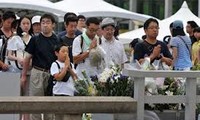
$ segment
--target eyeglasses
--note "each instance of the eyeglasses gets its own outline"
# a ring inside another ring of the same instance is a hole
[[[161,28],[157,27],[149,27],[146,29],[152,29],[150,30],[156,29],[157,30]]]
[[[99,30],[98,29],[88,28],[89,32],[94,33],[95,33]]]

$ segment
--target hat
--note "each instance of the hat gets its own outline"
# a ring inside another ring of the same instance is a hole
[[[183,29],[183,22],[179,20],[177,20],[173,22],[173,29]]]
[[[42,17],[37,15],[31,18],[33,19],[31,20],[32,22],[32,24],[39,23],[40,23],[40,18]]]
[[[100,27],[101,25],[101,29],[102,28],[106,26],[111,25],[115,27],[116,25],[113,19],[111,18],[104,18],[102,21]]]

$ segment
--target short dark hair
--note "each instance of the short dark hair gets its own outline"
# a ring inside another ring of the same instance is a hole
[[[87,27],[88,26],[92,23],[98,25],[100,24],[100,22],[98,18],[94,17],[91,17],[87,19],[86,22]]]
[[[170,23],[169,28],[172,29],[173,27],[173,23],[174,22]]]
[[[191,24],[189,25],[193,28],[199,27],[195,21],[187,21],[187,24]]]
[[[86,19],[84,15],[78,15],[78,20],[81,19]]]
[[[42,20],[42,19],[46,18],[51,20],[52,23],[55,23],[56,22],[54,16],[51,14],[45,14],[41,16],[40,23]]]
[[[146,20],[143,27],[144,27],[144,30],[148,28],[150,23],[153,22],[155,22],[158,26],[159,24],[157,20],[153,18],[150,18]]]
[[[67,12],[64,16],[64,20],[66,23],[67,17],[72,16],[77,17],[77,15],[75,13],[71,12]]]
[[[59,52],[62,46],[66,46],[66,47],[68,46],[64,43],[60,43],[54,46],[54,50],[55,52]]]
[[[11,11],[6,11],[3,15],[2,19],[5,20],[11,18],[16,19],[15,13]]]
[[[65,21],[65,24],[68,25],[70,21],[71,22],[77,22],[78,20],[79,19],[75,16],[68,16]]]
[[[19,25],[19,20],[14,20],[11,24],[11,28],[16,29],[17,29],[17,28]]]

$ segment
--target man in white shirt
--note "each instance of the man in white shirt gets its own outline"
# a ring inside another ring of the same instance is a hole
[[[82,33],[82,35],[77,36],[74,40],[72,48],[73,60],[74,64],[77,64],[77,68],[76,69],[78,77],[83,78],[82,71],[85,71],[89,78],[91,76],[97,75],[102,71],[96,67],[91,65],[90,63],[90,59],[89,55],[92,49],[96,48],[97,44],[97,39],[96,34],[99,29],[99,20],[97,18],[93,17],[89,18],[88,18],[86,22],[86,31]]]
[[[124,64],[127,60],[127,57],[125,53],[124,47],[122,43],[115,39],[114,34],[115,29],[116,25],[114,20],[111,18],[104,18],[102,21],[101,25],[100,25],[102,30],[102,34],[103,34],[101,39],[102,41],[101,47],[105,50],[106,54],[105,58],[106,66],[110,67],[109,66],[109,65],[115,63],[113,64],[117,64],[121,66],[122,69],[124,65]]]

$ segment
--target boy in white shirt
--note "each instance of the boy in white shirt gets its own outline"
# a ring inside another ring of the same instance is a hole
[[[73,96],[74,94],[75,89],[74,85],[74,81],[72,81],[77,79],[77,77],[74,71],[73,66],[73,65],[70,61],[68,54],[68,47],[64,44],[60,44],[55,47],[55,55],[57,56],[57,60],[56,61],[52,63],[50,70],[51,75],[53,76],[56,81],[55,85],[53,87],[53,95],[56,96]]]

